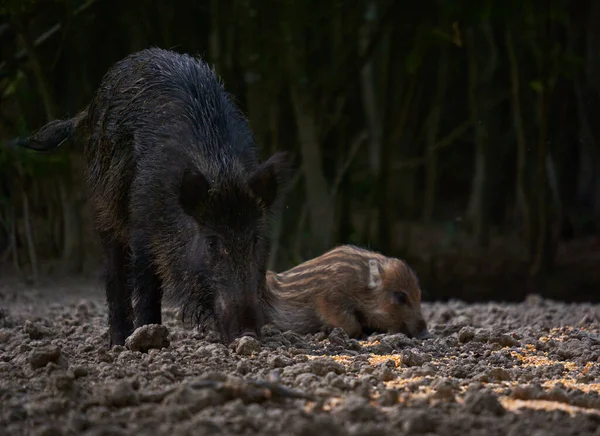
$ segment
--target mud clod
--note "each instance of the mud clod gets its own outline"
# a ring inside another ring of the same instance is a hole
[[[45,337],[50,335],[50,332],[46,329],[28,320],[26,320],[23,326],[23,332],[28,335],[30,339],[36,340],[41,339]]]
[[[427,357],[418,352],[411,350],[405,350],[401,352],[401,363],[409,367],[421,366],[428,360]]]
[[[255,338],[251,336],[244,336],[240,338],[235,350],[237,354],[248,356],[258,352],[260,350],[261,346],[260,342]]]
[[[465,408],[470,412],[477,415],[484,413],[490,413],[499,416],[505,415],[506,411],[495,395],[483,392],[479,393],[476,392],[470,393],[465,397]]]
[[[75,376],[71,373],[66,372],[62,371],[61,372],[57,372],[53,374],[52,378],[53,384],[55,388],[58,392],[69,393],[73,391],[74,385]]]
[[[465,343],[471,341],[475,336],[475,331],[472,327],[464,326],[466,327],[462,327],[458,333],[458,338],[461,343]]]
[[[427,413],[421,412],[412,414],[403,421],[402,427],[403,431],[407,434],[424,434],[434,432],[436,428],[436,424]]]
[[[368,400],[362,396],[356,395],[352,395],[347,397],[346,401],[332,412],[342,419],[352,421],[370,421],[376,419],[378,415],[378,412],[376,408],[370,404]]]
[[[134,351],[148,352],[151,349],[157,349],[168,348],[170,344],[168,337],[168,330],[164,325],[152,324],[145,325],[138,328],[125,340],[125,345],[129,350]]]
[[[131,383],[125,381],[121,381],[116,384],[106,398],[106,405],[119,408],[123,407],[134,406],[139,403],[139,399],[136,391],[132,387]]]
[[[450,402],[455,400],[455,397],[459,390],[456,382],[454,382],[450,379],[446,378],[441,379],[437,380],[432,384],[432,388],[436,390],[435,391],[432,396],[434,399],[443,400]]]
[[[55,345],[48,345],[32,350],[29,354],[29,361],[33,369],[36,369],[44,367],[49,363],[58,363],[61,356],[61,350],[59,346]]]
[[[343,329],[337,328],[333,328],[328,337],[329,342],[334,345],[337,345],[346,348],[348,344],[349,337]]]

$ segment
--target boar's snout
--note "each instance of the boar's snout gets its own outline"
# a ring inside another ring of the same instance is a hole
[[[416,338],[421,340],[428,339],[433,337],[431,334],[428,330],[429,329],[425,329],[418,334],[417,333]]]
[[[261,330],[264,323],[263,314],[256,296],[256,292],[250,293],[249,298],[231,298],[234,297],[225,291],[218,300],[215,308],[215,312],[222,341],[228,344],[242,336],[251,336],[259,339]],[[225,298],[222,297],[225,293]]]

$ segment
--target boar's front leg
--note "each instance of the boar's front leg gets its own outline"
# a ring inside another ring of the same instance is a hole
[[[133,240],[132,247],[133,293],[134,291],[134,309],[136,320],[136,328],[148,324],[162,324],[161,309],[162,289],[161,282],[149,252],[149,244],[142,238],[138,237]]]
[[[126,339],[133,331],[133,314],[131,298],[132,296],[131,287],[128,278],[129,262],[129,258],[127,250],[122,244],[114,240],[108,234],[101,234],[101,239],[106,256],[107,262],[105,273],[105,290],[108,309],[109,337],[109,348],[116,345],[124,345]]]

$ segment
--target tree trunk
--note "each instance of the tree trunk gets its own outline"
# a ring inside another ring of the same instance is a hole
[[[578,193],[578,201],[588,201],[592,203],[593,217],[600,217],[600,178],[596,175],[600,173],[600,167],[599,156],[597,152],[597,142],[590,121],[588,112],[585,107],[583,92],[579,83],[574,84],[578,110],[579,129],[581,141],[581,147],[578,165],[577,189]],[[600,226],[596,228],[600,231]]]
[[[31,220],[29,204],[29,199],[27,193],[22,189],[22,197],[23,217],[24,223],[27,248],[31,264],[32,279],[35,284],[38,280],[39,276],[38,260],[31,224]]]
[[[282,243],[281,238],[284,226],[283,211],[279,211],[280,214],[272,225],[271,230],[271,236],[272,246],[268,263],[268,269],[272,270],[276,267],[278,260],[280,243]],[[273,101],[270,106],[269,115],[269,122],[268,124],[270,152],[271,154],[275,152],[279,149],[279,106],[277,102]],[[286,195],[294,190],[301,177],[301,173],[299,170],[290,183],[287,190],[283,193]]]
[[[164,47],[171,47],[173,44],[172,31],[172,27],[174,15],[174,5],[170,2],[159,2],[158,11],[160,18],[160,23],[162,32],[162,42]]]
[[[304,261],[302,254],[304,230],[308,213],[308,207],[305,201],[302,205],[300,214],[298,219],[295,234],[295,238],[291,255],[293,265],[294,264],[298,264]]]
[[[352,204],[351,185],[349,182],[349,175],[345,174],[342,179],[341,183],[339,197],[340,195],[340,215],[337,239],[338,243],[343,244],[348,243],[352,235],[352,223],[351,219],[352,209]]]
[[[306,98],[302,98],[295,84],[290,84],[290,90],[299,136],[300,146],[302,157],[302,170],[304,174],[305,191],[307,198],[308,214],[312,237],[311,248],[317,252],[322,252],[329,248],[332,242],[334,218],[333,208],[330,199],[328,186],[321,167],[322,163],[321,152],[316,125],[316,121]]]
[[[18,253],[17,240],[16,215],[14,207],[11,204],[10,209],[10,216],[9,214],[10,222],[10,236],[11,250],[13,258],[13,263],[15,270],[17,274],[21,274],[21,270]]]
[[[272,270],[277,266],[279,250],[281,242],[281,236],[283,229],[283,216],[281,216],[273,223],[272,223],[270,239],[271,239],[271,247],[269,259],[267,269]],[[290,182],[288,188],[282,195],[285,197],[288,193],[293,191],[300,180],[302,176],[302,172],[298,171]]]
[[[531,243],[531,215],[529,207],[529,200],[525,186],[525,176],[527,161],[526,162],[527,143],[522,118],[520,98],[520,86],[519,71],[513,43],[512,33],[510,29],[506,31],[505,38],[510,69],[512,104],[513,125],[516,136],[517,146],[516,179],[516,197],[522,220],[522,225],[525,244],[528,248]]]
[[[7,219],[6,222],[0,222],[0,268],[9,257],[10,255],[11,244],[9,228],[9,223]],[[2,216],[8,216],[7,210],[1,207]]]
[[[586,27],[587,52],[585,58],[585,79],[583,84],[579,81],[575,81],[581,134],[581,147],[578,183],[579,201],[592,204],[592,215],[585,225],[600,233],[600,178],[596,175],[600,173],[600,155],[598,146],[597,131],[591,121],[593,110],[585,99],[591,94],[597,94],[600,90],[600,60],[597,54],[600,47],[600,31],[596,23],[600,18],[600,4],[596,2],[590,2],[589,22]]]
[[[40,62],[35,50],[34,44],[29,35],[25,24],[21,19],[21,17],[17,17],[15,24],[18,31],[18,34],[23,44],[32,67],[35,79],[46,113],[47,121],[51,121],[55,119],[55,103],[53,98],[51,89],[48,83]]]
[[[209,36],[209,51],[212,62],[219,71],[221,67],[220,33],[219,10],[219,0],[210,0],[210,16],[211,18]]]
[[[486,131],[483,119],[484,115],[479,106],[479,98],[477,90],[479,82],[474,32],[474,28],[469,28],[466,32],[469,63],[469,75],[468,98],[471,122],[475,146],[475,169],[472,184],[472,189],[467,212],[467,216],[472,228],[472,235],[476,245],[482,247],[488,246],[489,241],[489,226],[487,188],[488,182],[488,147],[486,143]]]
[[[365,64],[360,73],[361,83],[361,92],[366,120],[369,132],[370,145],[369,149],[370,167],[372,175],[377,179],[381,168],[381,151],[383,135],[382,117],[378,110],[380,106],[377,101],[377,94],[375,88],[373,69],[373,59]],[[367,20],[361,30],[361,36],[359,40],[359,52],[364,53],[368,46],[370,41],[370,35],[373,31],[373,27],[376,17],[374,14],[367,14]],[[369,0],[367,8],[375,8],[375,3]]]
[[[381,147],[381,172],[375,183],[372,196],[377,206],[378,218],[376,245],[381,252],[389,253],[391,246],[391,231],[392,223],[395,217],[391,210],[397,210],[397,207],[390,207],[390,203],[395,204],[400,201],[401,192],[390,192],[390,182],[393,169],[393,160],[394,156],[393,149],[405,144],[405,129],[410,112],[413,107],[413,102],[417,86],[418,70],[407,74],[404,62],[400,62],[394,53],[388,53],[389,59],[389,71],[387,75],[387,82],[385,88],[385,104],[383,114],[385,120],[384,131],[385,138]],[[397,29],[392,29],[389,38],[389,50],[394,50],[394,44],[402,39],[401,32]],[[415,40],[419,39],[423,28],[418,28]],[[364,228],[371,228],[368,221]],[[403,76],[403,80],[397,80],[397,76]]]
[[[551,226],[548,208],[548,193],[547,184],[548,182],[546,169],[547,161],[547,151],[546,147],[547,139],[547,100],[545,89],[540,94],[538,102],[539,119],[538,134],[538,146],[536,183],[537,211],[537,229],[534,239],[535,243],[533,253],[534,253],[530,270],[530,275],[534,277],[547,272],[552,268],[555,253],[553,239],[551,232]]]
[[[437,154],[435,150],[436,139],[443,107],[444,100],[447,84],[447,76],[448,64],[447,47],[442,47],[438,69],[437,86],[437,90],[427,122],[428,126],[427,132],[426,165],[425,171],[426,173],[424,203],[422,217],[425,223],[431,222],[433,218],[436,195],[437,179]]]
[[[81,230],[81,225],[76,205],[72,194],[65,184],[64,179],[59,180],[59,190],[63,219],[62,267],[64,272],[70,273],[81,272],[82,268],[83,253],[79,250],[79,246]]]

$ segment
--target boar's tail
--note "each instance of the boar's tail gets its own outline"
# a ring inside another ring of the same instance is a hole
[[[73,136],[81,122],[87,117],[88,111],[87,108],[82,111],[72,118],[65,120],[54,120],[45,125],[28,137],[24,138],[17,138],[12,141],[12,145],[15,146],[31,149],[38,151],[50,151],[56,149]]]

